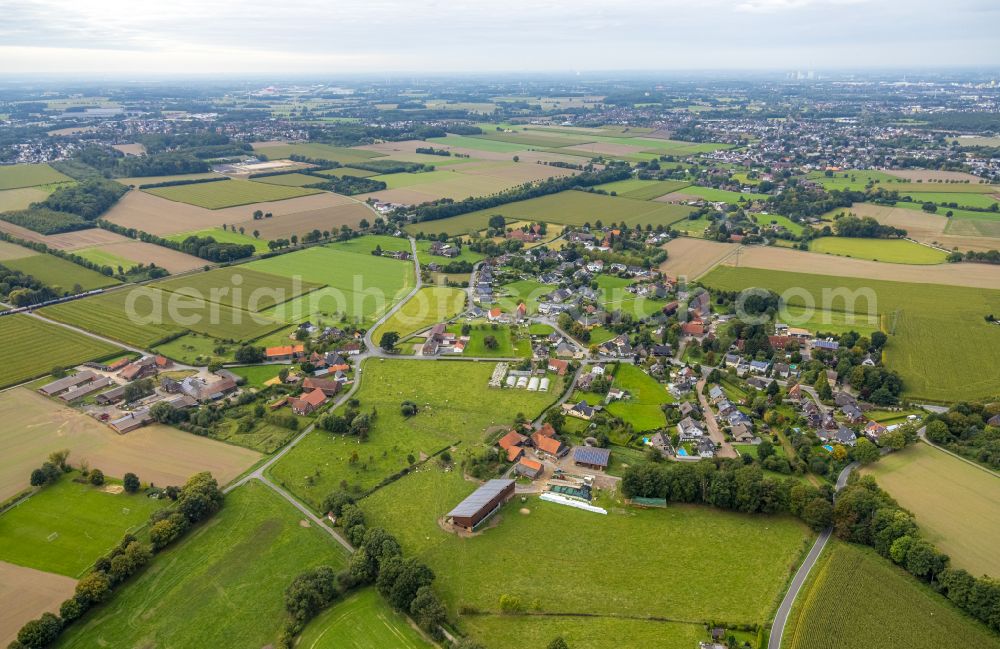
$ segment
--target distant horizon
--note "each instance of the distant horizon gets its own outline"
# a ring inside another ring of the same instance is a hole
[[[639,0],[618,6],[597,0],[549,0],[544,3],[510,0],[506,3],[458,6],[427,2],[341,0],[334,6],[312,0],[301,0],[291,11],[262,0],[247,0],[235,6],[189,0],[142,7],[141,12],[121,0],[38,0],[28,4],[7,4],[0,30],[0,49],[5,75],[192,75],[293,74],[300,75],[386,74],[397,66],[407,73],[513,72],[524,69],[603,72],[630,70],[721,70],[775,70],[892,69],[907,68],[1000,66],[1000,4],[986,0],[952,0],[945,10],[933,0],[704,0],[696,5],[678,0]]]

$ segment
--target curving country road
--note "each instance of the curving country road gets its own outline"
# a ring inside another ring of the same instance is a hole
[[[809,574],[828,542],[832,533],[832,528],[827,528],[821,532],[801,565],[795,574],[773,620],[768,645],[768,649],[780,649],[787,620],[796,599]],[[858,466],[858,462],[852,462],[841,471],[836,482],[835,490],[838,492],[844,488],[852,471]]]

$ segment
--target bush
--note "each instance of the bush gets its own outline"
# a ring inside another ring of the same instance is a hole
[[[102,486],[105,482],[105,477],[103,473],[100,469],[93,469],[90,474],[89,479],[88,477],[90,483],[95,486]]]
[[[123,480],[123,485],[126,492],[130,493],[134,493],[138,491],[141,485],[139,478],[136,474],[129,472],[124,475]]]

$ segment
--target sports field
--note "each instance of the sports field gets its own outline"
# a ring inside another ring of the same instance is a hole
[[[884,457],[863,470],[874,476],[882,487],[905,508],[914,513],[917,523],[926,538],[951,557],[951,565],[968,570],[973,575],[1000,576],[1000,557],[995,550],[1000,539],[1000,520],[996,516],[1000,503],[1000,476],[956,458],[927,444],[921,443]]]
[[[160,486],[183,484],[188,477],[202,470],[210,470],[223,485],[261,458],[259,454],[250,450],[214,441],[165,426],[151,425],[121,436],[94,418],[26,388],[20,388],[0,393],[0,443],[5,452],[0,455],[0,501],[28,487],[30,472],[44,462],[51,452],[69,448],[71,465],[86,460],[92,468],[99,468],[108,476],[120,476],[133,471],[143,480]]]
[[[607,517],[541,501],[534,495],[507,503],[493,524],[473,538],[462,538],[441,529],[437,521],[477,486],[455,471],[447,472],[431,467],[407,476],[360,502],[371,523],[380,525],[397,535],[407,554],[413,553],[428,563],[438,576],[435,586],[453,613],[466,606],[497,614],[500,594],[518,595],[529,610],[573,614],[652,616],[685,621],[724,620],[730,624],[767,622],[804,547],[812,535],[793,518],[746,516],[698,506],[673,506],[660,510],[636,510],[604,496],[596,503],[610,510]],[[533,539],[530,563],[546,570],[510,569],[523,564],[524,539]],[[650,569],[655,548],[671,548],[662,569]],[[518,633],[517,617],[507,626],[511,634]],[[726,588],[718,588],[718,577],[724,573]],[[504,646],[514,646],[513,638]]]
[[[13,270],[18,270],[27,275],[31,275],[40,281],[50,286],[57,286],[70,293],[77,285],[83,291],[106,287],[119,284],[118,280],[81,266],[70,261],[48,254],[40,254],[6,262],[2,264]]]
[[[1000,328],[986,322],[983,315],[999,311],[1000,291],[966,287],[882,281],[766,270],[746,267],[719,266],[702,279],[706,286],[728,290],[740,290],[750,287],[762,287],[782,293],[794,287],[798,293],[788,301],[793,305],[806,306],[804,294],[810,296],[813,306],[833,310],[880,314],[885,320],[889,339],[886,349],[888,367],[899,372],[904,382],[904,392],[908,397],[941,400],[975,399],[996,395],[1000,390],[1000,375],[992,371],[1000,362]],[[835,298],[836,290],[858,297],[852,305],[843,298]],[[870,307],[866,297],[875,297]]]
[[[120,350],[115,345],[97,340],[66,328],[23,314],[0,317],[0,340],[4,340],[7,345],[0,368],[0,387],[5,387],[47,374],[56,366],[69,367],[86,361],[108,357]]]
[[[326,246],[316,246],[297,252],[252,262],[242,268],[295,279],[326,286],[279,305],[267,312],[273,317],[284,321],[297,322],[313,317],[325,316],[339,320],[345,318],[360,325],[371,323],[410,291],[415,283],[414,268],[412,262],[374,256],[356,247],[341,250],[336,243]]]
[[[18,164],[0,166],[0,190],[13,189],[47,184],[51,183],[72,182],[73,179],[57,171],[46,164]]]
[[[374,588],[366,588],[349,595],[345,600],[336,603],[309,623],[296,644],[303,649],[370,649],[376,647],[393,647],[399,649],[419,649],[432,647],[410,623],[406,617],[392,609]]]
[[[173,201],[180,202],[212,210],[230,207],[270,201],[279,201],[318,193],[322,190],[285,186],[249,181],[226,180],[222,181],[147,189],[142,191]]]
[[[24,566],[77,578],[98,558],[120,541],[123,535],[144,525],[152,512],[164,506],[163,501],[151,499],[141,493],[129,494],[121,490],[120,484],[107,483],[103,488],[73,481],[81,474],[74,472],[63,476],[59,480],[0,516],[0,560]]]
[[[665,387],[640,369],[630,364],[623,363],[619,365],[614,378],[613,386],[628,392],[628,398],[611,402],[606,408],[609,413],[622,419],[633,426],[636,432],[664,428],[666,421],[660,405],[675,401]]]
[[[394,330],[402,336],[415,332],[458,315],[464,308],[467,295],[463,290],[445,287],[423,287],[373,333],[373,339],[377,344],[382,333]]]
[[[915,264],[940,264],[945,262],[948,254],[943,251],[906,240],[896,239],[865,239],[841,237],[823,237],[810,241],[810,248],[813,252],[892,263]]]
[[[316,429],[269,470],[273,478],[314,507],[343,481],[361,489],[369,489],[385,478],[408,466],[408,454],[417,460],[458,443],[453,455],[458,458],[467,451],[476,452],[489,427],[509,426],[518,412],[532,418],[557,399],[561,392],[559,380],[553,380],[549,393],[492,389],[487,386],[495,364],[452,361],[446,366],[439,362],[369,359],[362,368],[361,387],[356,394],[362,413],[377,409],[377,418],[370,432],[368,441],[359,443],[356,438]],[[407,419],[400,413],[400,403],[409,399],[418,404],[419,413]]]
[[[221,511],[178,543],[158,555],[145,570],[117,590],[112,599],[65,632],[58,647],[137,646],[176,647],[262,647],[275,644],[286,615],[282,594],[297,574],[316,566],[328,565],[339,571],[346,563],[342,549],[327,534],[304,522],[300,513],[263,484],[252,481],[227,495]]]
[[[904,646],[916,649],[939,649],[945,647],[1000,647],[1000,640],[984,626],[962,613],[943,597],[870,549],[833,540],[813,568],[788,620],[781,649],[842,649],[846,647],[863,647],[867,649],[893,649]]]
[[[539,221],[581,226],[587,223],[593,225],[599,220],[608,225],[615,223],[633,226],[649,224],[653,226],[673,224],[683,219],[692,211],[690,207],[639,200],[586,192],[570,190],[524,201],[520,201],[441,220],[420,222],[406,226],[407,232],[462,234],[468,232],[470,228],[485,229],[491,216],[499,214],[511,220]]]

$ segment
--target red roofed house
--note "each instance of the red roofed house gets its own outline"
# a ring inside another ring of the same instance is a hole
[[[266,348],[265,353],[266,359],[270,361],[285,360],[293,360],[304,355],[304,344],[293,345],[279,346]]]
[[[686,335],[699,336],[705,334],[705,327],[704,322],[698,321],[682,323],[681,328],[682,333]]]
[[[538,431],[538,433],[546,437],[553,437],[557,434],[554,428],[550,423],[546,422]]]
[[[532,441],[535,447],[540,453],[557,458],[564,456],[568,452],[568,448],[563,445],[560,441],[554,438],[545,436],[537,431],[532,437]]]
[[[325,379],[318,379],[309,377],[303,380],[303,387],[305,391],[320,390],[328,397],[336,395],[339,391],[341,387],[341,382]]]
[[[489,320],[494,321],[499,320],[503,313],[500,308],[493,308],[488,312],[487,316]]]
[[[291,406],[294,413],[300,415],[308,415],[314,411],[326,401],[326,396],[322,389],[316,389],[308,393],[304,393],[300,398],[294,398],[290,400]]]
[[[518,319],[523,319],[526,317],[526,313],[527,309],[526,305],[522,302],[517,306],[516,311],[516,315]]]
[[[783,350],[789,342],[794,343],[797,347],[801,347],[803,345],[803,341],[799,338],[791,336],[776,335],[768,336],[771,348],[775,350]]]
[[[506,451],[507,455],[507,461],[511,462],[515,461],[522,455],[524,444],[528,441],[527,437],[517,432],[512,430],[499,440],[498,444],[502,450]]]
[[[880,436],[887,432],[887,428],[883,425],[875,421],[869,421],[864,428],[864,434],[871,440],[876,442],[879,440]]]
[[[561,376],[565,375],[568,368],[568,361],[564,360],[556,359],[549,359],[547,367],[548,371],[556,372],[557,374]]]

